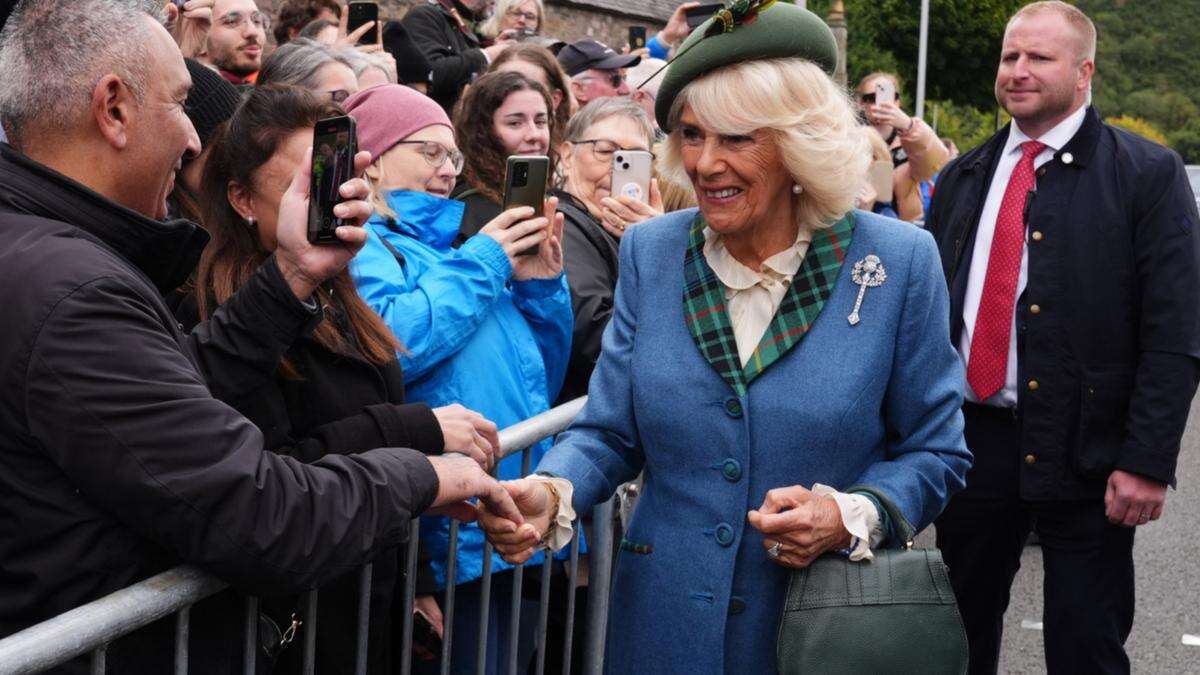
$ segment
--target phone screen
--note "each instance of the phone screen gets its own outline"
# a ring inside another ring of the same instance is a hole
[[[358,39],[358,44],[375,44],[379,42],[378,34],[379,30],[378,19],[379,8],[375,2],[350,2],[349,7],[349,14],[347,26],[347,33],[352,32],[366,23],[374,21],[375,25]]]
[[[724,8],[724,3],[709,3],[685,10],[685,16],[689,29],[693,30],[715,14]]]
[[[338,243],[335,231],[343,222],[333,214],[333,208],[340,200],[338,188],[352,177],[356,144],[354,119],[347,116],[320,120],[314,128],[313,153],[310,190],[308,238],[311,243]]]

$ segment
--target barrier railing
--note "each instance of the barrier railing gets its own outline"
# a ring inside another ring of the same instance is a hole
[[[0,640],[0,675],[38,673],[90,653],[92,675],[105,674],[107,646],[117,639],[168,616],[175,615],[175,674],[187,675],[191,606],[227,588],[224,582],[196,568],[184,564]],[[596,507],[593,516],[595,542],[589,542],[589,597],[583,661],[585,675],[599,675],[603,666],[603,649],[613,551],[613,500]],[[587,398],[580,398],[500,431],[501,453],[504,458],[522,451],[522,475],[530,473],[530,446],[565,429],[581,410]],[[419,522],[414,519],[406,553],[409,573],[405,577],[401,667],[404,675],[411,671],[413,616]],[[443,615],[442,673],[451,673],[458,522],[451,521]],[[578,577],[580,524],[577,520],[567,568],[568,591],[563,652],[564,672],[569,673],[572,655],[576,581]],[[355,673],[366,673],[372,565],[365,565],[360,572]],[[548,554],[541,569],[536,646],[536,671],[540,675],[545,671],[552,563]],[[318,589],[305,593],[301,644],[304,674],[315,673]],[[243,673],[254,675],[259,647],[257,597],[247,597],[244,602]],[[491,610],[491,544],[484,548],[482,616],[478,638],[477,668],[483,674],[487,663],[487,615]],[[504,671],[514,675],[519,667],[517,658],[524,565],[514,568],[509,657]]]

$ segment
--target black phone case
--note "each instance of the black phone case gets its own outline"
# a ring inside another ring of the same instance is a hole
[[[313,163],[310,184],[308,228],[307,232],[309,242],[315,244],[340,244],[335,232],[344,222],[332,214],[333,207],[341,201],[336,190],[353,176],[353,157],[357,154],[356,125],[353,117],[343,116],[318,121],[314,127],[313,148]],[[324,166],[328,159],[323,155],[322,146],[330,144],[329,137],[335,138],[340,133],[348,134],[345,146],[333,144],[333,162],[331,167]],[[331,171],[329,176],[324,172]]]
[[[347,26],[347,33],[352,32],[363,25],[374,20],[377,24],[358,39],[358,44],[375,44],[379,41],[378,33],[380,29],[378,20],[379,10],[378,4],[371,2],[350,2],[349,7],[349,14]]]
[[[535,210],[535,217],[542,212],[545,199],[545,190],[549,172],[549,159],[544,156],[512,156],[507,159],[503,208],[507,210],[516,206],[529,206]],[[531,255],[537,253],[537,248],[533,247],[518,252],[518,255]],[[526,167],[523,175],[520,167]]]

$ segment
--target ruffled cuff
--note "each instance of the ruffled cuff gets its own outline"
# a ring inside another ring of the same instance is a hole
[[[873,561],[871,549],[877,547],[885,538],[879,512],[870,499],[862,495],[841,493],[826,485],[815,484],[811,491],[817,495],[828,495],[834,498],[839,508],[843,525],[852,536],[851,544],[846,550],[851,561]]]
[[[577,517],[572,505],[573,493],[573,485],[569,480],[555,477],[540,475],[530,475],[529,479],[547,486],[556,497],[558,506],[555,513],[551,514],[550,523],[542,539],[543,546],[554,552],[561,550],[570,542],[574,533],[573,523]]]

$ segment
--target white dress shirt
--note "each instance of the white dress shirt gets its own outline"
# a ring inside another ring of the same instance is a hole
[[[963,326],[959,344],[959,353],[965,369],[968,363],[976,319],[979,311],[997,219],[1011,175],[1022,155],[1021,146],[1025,141],[1038,140],[1046,146],[1034,160],[1034,170],[1051,160],[1057,152],[1071,140],[1082,126],[1088,106],[1081,107],[1041,137],[1034,140],[1024,133],[1014,120],[991,182],[978,225],[962,312]],[[1011,328],[1005,382],[1002,388],[982,403],[999,407],[1015,407],[1017,403],[1017,325],[1015,317],[1017,306],[1014,301],[1014,316]],[[1028,254],[1028,230],[1023,247],[1017,289],[1017,299],[1024,292],[1027,282]],[[963,388],[965,399],[972,402],[980,402],[964,377]]]

